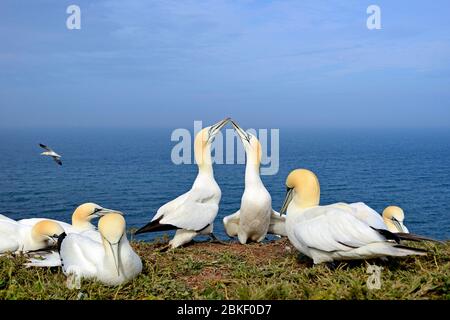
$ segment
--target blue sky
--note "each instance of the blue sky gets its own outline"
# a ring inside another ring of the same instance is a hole
[[[277,128],[290,127],[342,127],[411,128],[450,127],[450,4],[447,0],[427,1],[378,1],[351,0],[341,1],[292,0],[280,1],[258,0],[223,1],[177,0],[153,1],[136,0],[92,1],[46,1],[1,0],[0,5],[0,127],[174,127],[191,125],[196,119],[209,123],[230,115],[245,126]],[[366,9],[371,3],[381,6],[382,30],[367,30],[366,25]],[[75,3],[81,7],[81,30],[67,30],[66,25],[66,7]]]

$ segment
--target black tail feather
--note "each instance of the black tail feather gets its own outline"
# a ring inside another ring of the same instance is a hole
[[[133,234],[136,235],[144,233],[162,231],[166,231],[179,229],[178,227],[168,224],[160,224],[159,222],[162,218],[162,217],[158,219],[153,221],[152,221],[139,229]]]
[[[408,233],[396,233],[397,236],[402,240],[419,242],[422,241],[428,241],[442,243],[441,241],[426,237],[419,235]]]
[[[372,227],[371,228],[379,233],[383,236],[388,240],[393,240],[397,243],[400,243],[401,238],[397,236],[399,235],[395,233],[393,233],[385,229],[379,229]]]
[[[409,250],[412,251],[419,253],[427,253],[428,251],[424,249],[410,247],[403,245],[395,245],[394,247],[396,248]]]

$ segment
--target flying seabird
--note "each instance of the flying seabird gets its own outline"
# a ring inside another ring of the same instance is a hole
[[[47,151],[41,153],[41,155],[48,156],[52,157],[55,162],[59,165],[62,165],[61,156],[54,151],[50,148],[47,146],[43,144],[39,144],[39,146]]]

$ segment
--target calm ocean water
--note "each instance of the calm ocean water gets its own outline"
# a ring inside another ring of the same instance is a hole
[[[15,219],[30,217],[46,217],[70,221],[71,214],[76,206],[85,202],[95,202],[105,207],[119,209],[126,213],[128,227],[138,227],[149,221],[161,205],[189,189],[196,175],[196,165],[173,165],[169,154],[175,142],[170,141],[171,130],[135,129],[7,130],[0,129],[0,141],[3,150],[0,154],[0,213]],[[398,205],[404,208],[406,215],[405,223],[412,232],[443,239],[450,239],[450,131],[439,130],[427,131],[392,130],[388,131],[360,130],[286,130],[280,130],[280,169],[278,174],[273,176],[263,176],[263,180],[272,196],[274,209],[279,209],[284,196],[284,181],[290,170],[299,167],[308,168],[316,172],[321,183],[322,203],[363,201],[380,212],[388,205]],[[220,237],[225,238],[221,217],[236,211],[240,205],[244,179],[244,165],[215,165],[215,177],[223,192],[219,215],[215,225],[215,231]],[[63,166],[59,167],[51,159],[38,155],[42,151],[37,145],[41,142],[49,145],[62,155]],[[160,233],[143,235],[142,239],[151,240]]]

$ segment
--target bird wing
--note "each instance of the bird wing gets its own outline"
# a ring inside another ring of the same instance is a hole
[[[40,143],[39,146],[44,149],[50,152],[54,152],[52,149],[45,145]]]
[[[233,214],[226,216],[223,220],[224,227],[226,232],[229,237],[233,237],[238,235],[239,226],[240,218],[240,210],[239,210]]]
[[[186,199],[188,198],[191,191],[189,191],[185,193],[172,200],[159,208],[156,214],[153,218],[152,221],[154,221],[161,218],[165,213],[169,213],[176,210],[179,206],[183,204]]]
[[[62,166],[62,161],[60,160],[60,156],[52,156],[53,160],[59,165]]]
[[[345,210],[331,207],[318,207],[311,209],[304,213],[305,217],[294,226],[294,234],[297,239],[308,247],[328,252],[339,251],[346,251],[361,247],[374,242],[381,242],[387,240],[383,236],[373,229],[367,224],[361,221],[350,213]]]
[[[357,218],[363,222],[367,223],[370,226],[374,228],[381,229],[387,229],[387,226],[385,224],[381,215],[373,209],[364,203],[363,202],[359,202],[357,203],[353,203],[346,205],[353,209],[353,213]]]
[[[174,205],[166,208],[160,217],[162,217],[160,221],[161,224],[168,224],[179,228],[188,230],[199,231],[205,228],[214,221],[218,211],[218,204],[214,200],[214,194],[205,190],[196,190],[192,189],[184,199],[184,201],[180,200],[180,204],[176,206]],[[169,209],[174,209],[171,211],[167,210]]]
[[[287,236],[287,234],[285,226],[286,217],[281,215],[280,213],[273,210],[272,211],[271,217],[270,219],[270,223],[268,231],[268,233],[283,236]]]
[[[101,265],[104,254],[104,250],[102,244],[82,235],[71,233],[73,234],[68,234],[61,244],[60,253],[64,273],[67,274],[75,272],[79,275],[88,276],[96,275],[97,267]]]

